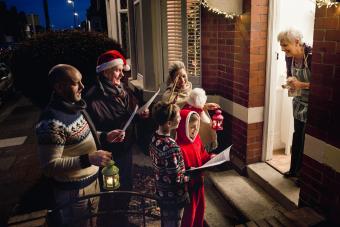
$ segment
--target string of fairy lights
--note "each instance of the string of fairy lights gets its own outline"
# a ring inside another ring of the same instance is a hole
[[[336,0],[316,0],[316,4],[318,8],[325,6],[328,8],[332,7],[333,6],[338,7],[339,4],[337,4],[339,3],[334,1]]]
[[[211,7],[207,1],[206,0],[202,0],[201,2],[202,6],[208,9],[208,11],[212,12],[219,15],[223,15],[225,18],[229,19],[233,19],[236,17],[240,16],[241,15],[231,12],[225,12],[217,8]],[[318,8],[322,7],[324,6],[328,8],[333,6],[338,7],[339,5],[339,3],[334,0],[316,0],[316,4]]]
[[[200,55],[200,30],[198,25],[199,21],[199,8],[195,7],[189,8],[188,27],[188,38],[191,42],[188,43],[188,56],[189,64],[188,69],[189,75],[195,75],[200,74],[200,63],[199,59]],[[209,11],[218,15],[222,15],[228,19],[232,19],[236,18],[241,15],[233,12],[225,12],[217,8],[211,7],[208,0],[200,0],[200,4]],[[314,0],[318,8],[326,6],[328,8],[333,6],[338,7],[339,3],[334,0]],[[190,3],[199,2],[194,0]],[[191,5],[194,6],[195,4]]]
[[[188,38],[187,48],[188,60],[188,64],[187,68],[189,75],[195,76],[199,76],[201,74],[200,65],[200,0],[190,0],[192,1],[187,1],[187,9],[188,15],[187,19],[188,31],[187,30]]]
[[[219,15],[223,15],[224,17],[228,19],[232,19],[239,16],[241,15],[232,12],[228,13],[230,12],[225,12],[219,9],[211,7],[207,1],[206,0],[202,0],[202,2],[201,3],[203,7],[205,7],[209,11]]]

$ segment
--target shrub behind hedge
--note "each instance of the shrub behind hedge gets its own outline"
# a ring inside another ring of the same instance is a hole
[[[11,66],[15,81],[16,88],[21,91],[24,95],[32,100],[32,102],[41,107],[45,106],[49,99],[51,93],[51,89],[48,85],[48,72],[55,64],[69,64],[75,66],[82,74],[85,88],[89,88],[93,84],[96,73],[95,71],[97,58],[102,53],[108,50],[113,49],[120,51],[125,55],[125,53],[121,48],[120,44],[113,40],[99,33],[94,33],[70,31],[68,32],[57,32],[45,33],[39,36],[34,40],[27,41],[15,50],[11,62]]]

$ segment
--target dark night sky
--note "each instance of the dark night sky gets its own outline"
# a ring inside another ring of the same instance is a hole
[[[67,3],[67,0],[48,0],[49,13],[50,17],[51,24],[54,30],[55,29],[70,28],[74,24],[73,15],[73,10],[71,5]],[[26,13],[34,13],[39,15],[39,19],[40,25],[45,26],[45,19],[43,5],[43,0],[5,0],[8,9],[11,6],[16,6],[18,12],[23,11]],[[79,16],[79,24],[86,19],[86,11],[90,4],[90,0],[75,0],[75,9]]]

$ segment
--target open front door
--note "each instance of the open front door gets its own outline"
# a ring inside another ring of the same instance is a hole
[[[282,89],[281,85],[285,84],[286,76],[285,54],[281,50],[280,46],[277,40],[277,36],[280,31],[290,28],[294,28],[300,30],[303,35],[303,41],[312,46],[313,38],[315,12],[315,1],[309,0],[277,0],[275,1],[270,1],[269,11],[268,46],[267,65],[266,76],[267,74],[266,89],[265,118],[264,122],[263,151],[262,160],[265,161],[272,159],[274,150],[283,150],[286,155],[290,154],[290,149],[294,127],[293,126],[292,101],[290,97],[288,97],[287,90]]]

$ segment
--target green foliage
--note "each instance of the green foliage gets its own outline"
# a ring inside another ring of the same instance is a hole
[[[15,87],[36,104],[41,107],[45,106],[49,99],[52,90],[48,85],[48,72],[55,64],[69,64],[74,66],[82,73],[85,89],[90,87],[94,83],[96,75],[95,69],[98,56],[108,50],[114,49],[119,51],[125,55],[120,46],[117,42],[99,33],[87,32],[68,31],[66,32],[51,32],[40,35],[34,40],[27,41],[17,48],[13,54],[11,67],[15,80]]]
[[[25,37],[25,28],[27,23],[25,13],[21,12],[17,12],[17,11],[16,7],[12,7],[8,9],[5,2],[0,0],[0,42],[6,41],[5,40],[5,36],[7,35],[11,36],[17,41],[23,40]]]
[[[7,48],[0,48],[0,63],[6,63],[4,64],[9,65],[9,63],[11,56],[13,52],[11,49]]]

